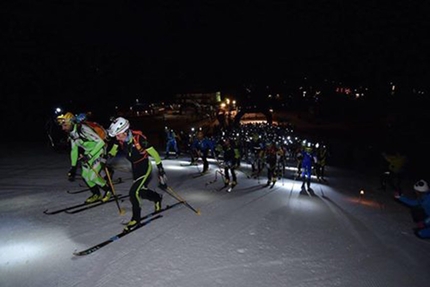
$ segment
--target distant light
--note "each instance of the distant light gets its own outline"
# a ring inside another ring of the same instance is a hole
[[[360,196],[363,196],[364,194],[364,190],[360,190]]]

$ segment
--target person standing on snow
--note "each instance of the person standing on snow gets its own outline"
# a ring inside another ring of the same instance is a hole
[[[382,156],[386,163],[386,169],[381,176],[381,189],[385,191],[387,187],[387,185],[392,188],[396,192],[401,193],[401,186],[405,170],[405,166],[407,161],[407,157],[396,150],[397,151],[391,152],[382,152]]]
[[[78,159],[81,163],[82,173],[82,177],[90,189],[92,195],[86,199],[85,203],[92,203],[100,200],[104,202],[108,201],[112,195],[111,188],[104,178],[99,175],[104,165],[104,157],[106,153],[106,142],[90,127],[83,123],[77,123],[75,117],[72,113],[68,112],[57,116],[57,122],[68,135],[69,140],[71,144],[71,150],[70,154],[71,162],[71,167],[68,173],[68,177],[69,181],[75,181]],[[100,188],[105,191],[102,197],[99,187]]]
[[[224,163],[224,169],[225,183],[224,181],[225,186],[230,185],[233,189],[237,184],[237,180],[236,169],[239,165],[240,153],[233,139],[227,138],[223,142],[222,148]],[[231,175],[231,182],[230,179],[230,173]]]
[[[301,187],[303,191],[305,188],[305,183],[308,191],[312,191],[310,186],[311,184],[312,167],[315,161],[315,156],[313,152],[312,144],[310,143],[306,143],[308,144],[304,144],[303,149],[301,152],[302,156],[301,170],[301,174],[303,182]]]
[[[275,183],[276,183],[277,177],[276,171],[277,165],[277,152],[278,150],[275,142],[272,142],[266,147],[265,152],[266,161],[267,173],[267,182],[266,187],[272,184],[272,188]]]
[[[425,180],[421,180],[414,184],[414,188],[416,196],[415,198],[410,198],[400,194],[399,192],[395,192],[394,197],[402,203],[410,207],[411,207],[411,213],[413,220],[417,223],[417,227],[415,230],[415,234],[419,237],[425,239],[430,238],[430,188]]]
[[[154,202],[154,211],[156,212],[161,210],[162,195],[148,188],[148,185],[151,179],[152,169],[152,164],[149,158],[149,155],[154,159],[158,169],[158,174],[161,188],[166,188],[166,177],[159,153],[156,150],[147,140],[141,131],[131,130],[129,121],[122,117],[117,117],[111,124],[108,130],[109,136],[116,138],[117,142],[113,144],[112,148],[109,152],[109,156],[116,156],[119,147],[124,153],[127,159],[131,162],[133,177],[134,181],[129,191],[130,199],[132,206],[132,217],[123,230],[127,232],[140,223],[141,215],[141,210],[142,198]]]
[[[166,134],[166,146],[165,159],[168,159],[169,157],[170,152],[172,149],[175,153],[177,159],[179,156],[179,150],[177,144],[176,138],[176,134],[173,129],[169,129],[168,127],[165,128]]]
[[[204,174],[208,172],[209,165],[208,160],[209,152],[210,152],[215,155],[214,148],[214,144],[204,135],[203,131],[199,131],[195,140],[193,141],[192,146],[192,150],[202,159],[203,163],[203,169],[202,174]]]
[[[315,171],[317,178],[318,182],[322,181],[326,182],[325,175],[325,169],[327,158],[328,153],[327,148],[325,144],[323,144],[319,145],[318,142],[315,146],[316,150],[316,156],[317,160],[315,164]]]

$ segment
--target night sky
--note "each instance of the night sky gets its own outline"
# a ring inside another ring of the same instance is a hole
[[[182,92],[211,92],[251,83],[262,84],[295,78],[302,75],[335,79],[352,82],[405,81],[412,84],[423,85],[429,77],[429,11],[426,1],[394,1],[377,4],[373,1],[312,1],[308,0],[292,1],[178,1],[71,1],[25,1],[15,0],[0,3],[2,18],[2,80],[3,115],[8,114],[7,107],[16,103],[17,98],[25,96],[31,98],[31,108],[42,107],[41,97],[46,104],[74,99],[93,101],[109,98],[126,99],[138,96],[169,95]]]

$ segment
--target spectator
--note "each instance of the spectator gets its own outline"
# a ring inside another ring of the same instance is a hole
[[[420,238],[426,239],[430,237],[430,190],[428,185],[426,181],[420,179],[414,186],[415,194],[414,198],[407,197],[403,195],[396,191],[394,197],[402,203],[410,207],[411,209],[411,214],[414,222],[416,222],[417,226],[414,230],[416,235]]]
[[[403,177],[405,166],[407,160],[406,156],[402,155],[399,151],[389,153],[385,152],[381,153],[383,158],[386,162],[386,168],[381,176],[381,189],[385,191],[388,186],[392,188],[395,192],[401,193],[401,185]]]

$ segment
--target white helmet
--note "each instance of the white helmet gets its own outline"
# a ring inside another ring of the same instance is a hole
[[[114,137],[119,134],[122,133],[126,132],[129,129],[130,125],[128,120],[122,117],[117,117],[119,118],[114,119],[110,126],[108,130],[109,136]]]
[[[416,183],[415,183],[414,187],[415,191],[419,192],[423,192],[424,193],[429,191],[429,187],[426,181],[422,180],[421,180]]]

